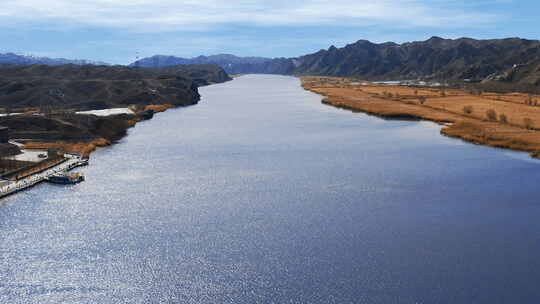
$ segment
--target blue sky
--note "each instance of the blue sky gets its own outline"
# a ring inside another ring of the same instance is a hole
[[[341,46],[363,39],[379,42],[391,41],[400,42],[423,40],[435,35],[450,38],[466,37],[485,38],[521,37],[531,39],[540,39],[540,22],[536,15],[540,10],[540,1],[526,0],[471,0],[467,1],[451,0],[373,0],[369,1],[349,0],[286,0],[100,0],[1,0],[0,5],[0,40],[4,42],[0,47],[0,52],[12,52],[43,56],[98,60],[120,64],[132,63],[138,54],[142,57],[159,54],[189,57],[222,53],[228,53],[244,56],[293,57],[313,52],[331,45]]]

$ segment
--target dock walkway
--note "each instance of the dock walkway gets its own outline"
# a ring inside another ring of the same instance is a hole
[[[71,170],[77,167],[87,165],[88,161],[81,158],[81,157],[73,155],[66,155],[67,160],[58,165],[45,170],[39,173],[35,174],[14,182],[12,182],[4,186],[0,187],[0,199],[5,197],[34,186],[44,181],[49,177],[55,174],[62,172]]]

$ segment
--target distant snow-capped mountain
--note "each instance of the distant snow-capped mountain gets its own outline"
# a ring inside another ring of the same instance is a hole
[[[41,64],[54,66],[71,64],[78,65],[111,65],[104,62],[85,60],[74,59],[56,58],[41,57],[29,55],[22,55],[11,53],[7,53],[3,54],[0,54],[0,64],[9,65],[26,65]]]

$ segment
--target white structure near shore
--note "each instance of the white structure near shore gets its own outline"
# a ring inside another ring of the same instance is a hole
[[[96,110],[75,112],[78,114],[92,115],[101,116],[106,116],[122,114],[135,114],[131,109],[127,108],[111,108],[113,109]]]

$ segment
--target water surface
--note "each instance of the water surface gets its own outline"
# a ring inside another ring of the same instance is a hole
[[[0,303],[497,303],[537,303],[540,298],[540,240],[539,163],[522,154],[472,145],[440,136],[438,126],[425,122],[387,121],[322,105],[321,97],[301,89],[298,78],[254,75],[241,77],[232,82],[201,88],[202,100],[198,106],[167,111],[135,127],[121,143],[93,154],[91,166],[83,169],[88,181],[71,187],[43,185],[0,202]]]

